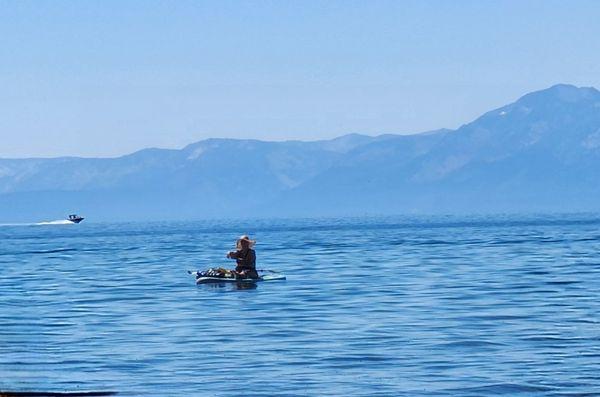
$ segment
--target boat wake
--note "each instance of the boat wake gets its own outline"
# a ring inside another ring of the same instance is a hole
[[[72,225],[76,224],[68,220],[55,220],[53,221],[45,221],[34,223],[0,223],[0,227],[6,227],[27,226],[37,226],[58,225]]]
[[[34,225],[72,225],[76,224],[68,220],[55,220],[53,221],[47,221],[35,223]]]

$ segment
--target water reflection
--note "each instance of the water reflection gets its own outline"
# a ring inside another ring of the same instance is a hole
[[[257,289],[259,283],[251,281],[239,281],[237,282],[208,283],[202,284],[198,284],[198,287],[211,289],[216,290],[234,291],[245,290],[252,290]]]

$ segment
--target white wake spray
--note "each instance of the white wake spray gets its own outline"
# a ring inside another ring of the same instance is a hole
[[[58,225],[72,225],[76,224],[68,220],[55,220],[53,221],[45,221],[33,223],[0,223],[0,227],[6,227],[27,226],[37,226]]]
[[[68,220],[55,220],[53,221],[47,221],[35,223],[34,225],[74,225],[75,223]]]

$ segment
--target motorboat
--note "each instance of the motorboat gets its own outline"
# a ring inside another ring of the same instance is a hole
[[[75,214],[71,214],[70,216],[69,214],[68,221],[75,223],[80,223],[84,218]]]

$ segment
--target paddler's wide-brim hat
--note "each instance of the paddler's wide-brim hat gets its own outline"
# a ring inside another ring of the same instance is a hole
[[[256,243],[256,240],[253,240],[249,238],[250,237],[246,235],[242,235],[238,240],[238,243],[244,242],[248,243],[249,247],[253,247]]]

